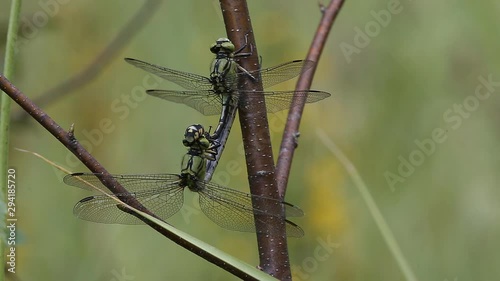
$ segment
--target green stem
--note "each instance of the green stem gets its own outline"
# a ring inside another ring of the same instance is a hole
[[[399,266],[406,281],[418,281],[418,280],[405,257],[395,237],[372,196],[371,195],[366,185],[354,165],[347,157],[326,134],[324,131],[318,129],[317,134],[330,151],[334,154],[350,175],[367,206],[377,226],[389,249]]]
[[[1,228],[0,235],[0,281],[4,280],[5,262],[4,247],[5,249],[5,229],[6,201],[5,202],[6,195],[8,162],[9,144],[9,129],[10,117],[11,99],[4,93],[0,93],[1,96],[0,107],[0,186],[3,187],[0,193],[0,213],[1,219],[0,224]],[[4,71],[4,76],[10,79],[12,78],[14,66],[14,58],[16,51],[16,44],[19,25],[19,19],[21,4],[22,0],[12,0],[11,5],[9,24],[7,35]]]

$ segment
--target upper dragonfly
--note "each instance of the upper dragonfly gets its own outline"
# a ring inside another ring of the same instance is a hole
[[[242,53],[247,44],[236,50],[234,45],[228,38],[219,38],[210,48],[215,57],[211,65],[211,72],[209,77],[194,74],[171,69],[131,58],[124,58],[128,63],[176,84],[186,89],[182,91],[176,90],[160,90],[152,89],[145,91],[150,95],[164,99],[172,102],[183,103],[205,115],[215,115],[220,114],[219,123],[214,132],[211,136],[212,140],[220,144],[216,158],[220,157],[233,122],[236,110],[240,101],[239,97],[244,94],[247,101],[251,103],[253,99],[265,99],[267,111],[273,113],[295,106],[294,96],[305,97],[307,103],[317,102],[330,96],[327,92],[311,90],[301,91],[243,91],[238,85],[239,76],[247,75],[254,79],[260,79],[265,89],[290,79],[311,68],[316,63],[308,60],[295,60],[272,67],[251,72],[247,71],[236,62],[235,58],[248,56],[252,53]],[[206,180],[209,180],[217,162],[209,164]]]
[[[199,205],[204,214],[214,222],[224,228],[235,231],[256,232],[255,220],[260,220],[258,215],[272,216],[281,219],[281,214],[276,214],[253,207],[252,201],[270,204],[279,204],[285,208],[285,215],[291,217],[303,216],[301,209],[288,203],[263,196],[252,195],[213,183],[202,180],[206,166],[206,161],[212,153],[210,149],[212,144],[206,139],[203,127],[197,124],[189,127],[186,131],[185,140],[190,141],[189,150],[183,157],[180,174],[115,175],[110,177],[89,173],[76,173],[65,176],[63,180],[66,184],[89,190],[94,190],[96,186],[102,190],[107,190],[99,179],[114,179],[131,193],[123,194],[96,195],[87,197],[79,201],[75,206],[73,212],[79,218],[95,222],[125,224],[142,224],[143,222],[120,208],[116,198],[126,199],[127,196],[132,196],[150,211],[163,220],[167,219],[179,211],[183,204],[184,196],[183,192],[186,187],[191,191],[199,193]],[[287,236],[294,237],[301,237],[304,233],[302,229],[291,221],[285,219]]]

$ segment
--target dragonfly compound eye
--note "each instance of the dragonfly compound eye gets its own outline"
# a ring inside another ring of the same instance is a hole
[[[198,136],[198,132],[190,127],[187,129],[186,130],[184,135],[184,139],[183,143],[185,142],[190,143],[194,142],[197,138]]]
[[[227,38],[220,38],[216,40],[216,44],[219,45],[223,45],[225,43],[229,43],[227,42],[231,43],[231,41]]]
[[[223,48],[226,52],[230,53],[234,52],[235,48],[234,44],[233,43],[229,41],[230,42],[228,42],[221,44],[222,50]]]
[[[220,47],[221,46],[216,43],[212,44],[210,47],[210,51],[215,54],[219,52],[220,48]]]
[[[200,136],[204,135],[205,134],[204,127],[198,124],[197,126],[196,124],[197,131]]]
[[[230,53],[234,52],[235,48],[234,45],[229,39],[225,38],[220,38],[216,40],[216,43],[212,44],[210,50],[213,53],[218,53],[222,51],[226,53]]]

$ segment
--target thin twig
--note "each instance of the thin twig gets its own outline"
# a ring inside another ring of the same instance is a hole
[[[374,199],[371,195],[368,188],[354,165],[336,144],[328,137],[324,131],[318,129],[317,134],[324,144],[335,156],[346,170],[351,177],[356,187],[360,193],[370,212],[381,234],[389,249],[399,266],[404,276],[406,281],[418,281],[418,280],[402,251],[397,241],[388,224],[384,218]]]
[[[279,195],[274,175],[274,164],[264,96],[260,101],[253,97],[251,103],[247,100],[245,95],[240,95],[238,112],[241,126],[250,190],[252,194],[279,199]],[[287,245],[285,221],[262,215],[254,215],[260,217],[256,220],[257,239],[260,262],[259,266],[261,270],[281,280],[291,280],[291,272]],[[256,71],[260,69],[259,60],[249,13],[246,1],[242,0],[222,0],[220,2],[227,33],[230,40],[235,43],[237,48],[247,41],[251,56],[240,60],[239,64],[248,71]],[[263,90],[260,79],[253,79],[248,75],[243,75],[239,82],[240,89],[246,92]],[[282,207],[276,204],[266,204],[266,202],[252,202],[255,208],[278,214],[284,214]]]
[[[306,96],[300,97],[296,96],[292,107],[289,112],[283,136],[278,159],[276,171],[276,179],[280,195],[283,199],[285,195],[292,161],[296,145],[296,136],[299,131],[299,127],[306,99]],[[328,7],[320,6],[323,16],[317,29],[306,59],[313,61],[318,62],[333,24],[345,0],[332,0]],[[296,90],[309,90],[315,73],[316,65],[312,69],[301,74],[296,85]]]
[[[151,19],[153,14],[157,11],[161,1],[155,0],[147,0],[139,10],[120,31],[116,37],[101,51],[87,67],[75,75],[46,91],[32,101],[41,107],[45,107],[49,104],[71,93],[81,87],[88,85],[94,79],[99,76],[102,71],[120,54],[120,52],[145,25]],[[25,120],[28,116],[22,111],[17,111],[13,116],[13,120],[17,122]]]
[[[100,173],[102,177],[98,176],[103,184],[114,194],[115,194],[126,204],[132,207],[155,217],[157,217],[144,207],[117,182],[113,179],[104,167],[87,151],[79,144],[74,137],[72,131],[66,132],[49,116],[30,100],[26,96],[0,73],[0,89],[8,95],[45,128],[64,145],[86,166],[94,173]],[[246,280],[254,280],[241,270],[233,265],[228,264],[220,258],[200,248],[186,240],[182,237],[173,233],[145,218],[141,216],[136,216],[157,231],[175,243],[214,264],[239,277]],[[131,214],[136,214],[132,211]],[[106,178],[106,180],[101,179]]]

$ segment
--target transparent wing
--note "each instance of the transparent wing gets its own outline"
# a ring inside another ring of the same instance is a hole
[[[205,115],[217,115],[221,113],[222,109],[222,97],[212,89],[214,87],[208,78],[194,74],[173,70],[138,60],[128,58],[124,59],[131,64],[172,82],[192,91],[154,90],[147,90],[147,94],[177,103],[183,103]],[[265,96],[267,108],[267,112],[274,113],[289,108],[294,105],[293,96],[307,96],[306,103],[316,102],[330,96],[330,94],[325,92],[312,90],[308,91],[281,91],[259,92],[249,92],[239,91],[239,95],[245,94],[248,97],[260,97]],[[316,62],[305,60],[296,60],[258,71],[250,72],[254,77],[261,77],[264,88],[270,87],[274,85],[290,79],[298,75],[314,66]],[[238,82],[232,80],[236,80],[237,76],[229,76],[225,78],[229,84]],[[241,73],[238,75],[246,75]]]
[[[308,90],[306,91],[283,91],[249,92],[244,92],[240,91],[238,95],[245,95],[249,103],[253,103],[252,99],[261,99],[264,95],[266,104],[267,112],[273,113],[281,111],[289,108],[298,105],[298,100],[294,100],[294,96],[301,98],[306,98],[306,103],[313,103],[324,99],[331,96],[331,94],[322,91]],[[240,102],[244,102],[244,100],[240,98]]]
[[[264,89],[265,89],[293,78],[299,75],[314,66],[315,62],[307,60],[295,60],[272,67],[261,70],[260,73]]]
[[[252,208],[252,198],[261,201],[267,201],[268,204],[279,204],[285,207],[285,212],[287,216],[302,216],[303,213],[301,209],[288,203],[279,201],[271,198],[261,196],[257,196],[238,191],[230,188],[223,187],[213,183],[202,182],[198,182],[201,188],[199,201],[201,210],[215,223],[224,228],[231,230],[249,232],[256,232],[254,217],[254,213],[272,216],[278,219],[279,214],[270,214],[264,211]],[[304,233],[300,227],[292,222],[285,220],[286,226],[287,236],[296,237],[302,237]]]
[[[275,85],[291,79],[299,75],[314,66],[316,63],[312,61],[306,60],[296,60],[277,65],[272,67],[249,72],[253,77],[258,78],[259,76],[262,81],[263,88],[266,89]],[[227,76],[227,80],[231,83],[237,83],[236,79],[239,79],[236,77],[232,78]],[[248,75],[247,73],[243,73],[239,72],[238,76],[244,75]]]
[[[109,177],[98,176],[106,180],[112,178],[118,182],[136,199],[149,210],[160,218],[165,220],[179,211],[183,204],[183,188],[178,186],[179,176],[174,174],[152,174],[150,175],[112,175]],[[117,207],[119,203],[106,195],[96,195],[87,197],[79,201],[73,209],[74,215],[81,219],[95,222],[115,224],[142,224],[143,222],[135,217],[127,213],[122,211]],[[99,179],[96,174],[88,173],[78,173],[65,176],[63,180],[66,184],[77,187],[89,190],[95,190],[94,186],[108,192],[106,188]],[[113,194],[112,197],[117,198],[117,195]]]
[[[186,89],[191,90],[209,90],[213,88],[212,84],[208,78],[200,75],[179,71],[160,66],[142,61],[136,59],[128,58],[124,60],[132,65],[142,69],[159,77],[174,83]]]
[[[183,91],[161,90],[147,90],[147,94],[173,102],[185,104],[205,115],[217,115],[221,113],[222,109],[222,99],[220,95],[212,91]],[[277,91],[255,92],[249,92],[239,91],[237,95],[244,95],[248,98],[248,102],[252,103],[254,99],[265,97],[267,112],[273,113],[287,109],[298,104],[298,100],[293,100],[294,96],[301,97],[306,97],[306,103],[313,103],[324,99],[331,96],[331,94],[321,91],[309,90],[307,91]]]
[[[146,90],[147,94],[176,103],[181,103],[186,105],[196,110],[205,115],[217,115],[221,113],[222,109],[222,101],[221,96],[213,91],[209,90],[197,91],[183,91],[161,90]]]

